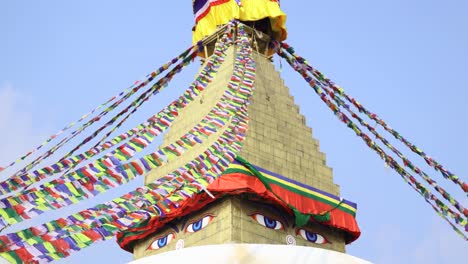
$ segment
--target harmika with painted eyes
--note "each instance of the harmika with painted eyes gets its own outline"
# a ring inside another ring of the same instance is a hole
[[[261,228],[265,230],[260,232],[265,236],[269,243],[284,243],[292,245],[300,244],[305,245],[308,243],[321,246],[332,243],[316,228],[311,228],[310,224],[305,227],[299,228],[295,227],[293,217],[273,206],[268,204],[255,202],[237,197],[230,197],[217,202],[212,205],[198,212],[188,215],[171,224],[167,224],[161,233],[152,237],[146,250],[154,251],[159,250],[169,245],[174,241],[178,239],[178,243],[184,245],[185,241],[190,241],[194,244],[196,239],[190,237],[194,235],[201,235],[196,240],[206,239],[215,230],[215,236],[218,229],[222,231],[223,221],[229,221],[226,218],[228,211],[232,214],[232,210],[239,213],[232,221],[237,221],[241,227],[245,229],[252,228],[256,229]],[[296,238],[307,242],[303,243],[296,242]],[[226,210],[227,204],[232,207],[231,210]],[[199,240],[195,243],[199,244]]]

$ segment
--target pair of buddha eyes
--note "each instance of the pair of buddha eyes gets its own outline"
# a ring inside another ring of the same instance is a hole
[[[256,213],[249,215],[260,224],[270,229],[279,230],[285,230],[285,226],[281,221],[271,218],[259,213]],[[326,244],[330,242],[325,238],[325,237],[320,234],[307,230],[303,228],[300,228],[296,230],[296,235],[300,235],[303,239],[312,243],[319,244]]]
[[[194,233],[199,231],[204,228],[214,219],[214,215],[207,215],[196,221],[190,223],[185,227],[184,232],[187,233]],[[170,242],[176,238],[176,237],[175,233],[170,233],[168,234],[163,236],[155,239],[153,241],[148,248],[150,250],[156,250],[164,247],[170,243]]]
[[[281,221],[271,218],[259,213],[255,213],[250,215],[256,222],[265,227],[270,229],[277,230],[285,230],[285,225]],[[300,235],[303,239],[312,243],[319,244],[326,244],[330,242],[323,236],[317,233],[312,232],[302,228],[298,228],[295,235]],[[199,231],[204,228],[214,219],[214,215],[206,215],[198,220],[190,223],[184,229],[185,233],[194,233]],[[155,238],[148,248],[148,250],[156,250],[164,247],[176,238],[175,233],[170,233],[161,237]]]

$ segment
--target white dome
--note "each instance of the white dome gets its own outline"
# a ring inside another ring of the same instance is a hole
[[[282,263],[280,264],[293,263],[325,263],[368,264],[370,262],[339,252],[309,247],[281,245],[253,244],[225,244],[221,245],[217,245],[199,246],[181,249],[163,253],[147,257],[130,262],[130,264],[169,263],[188,263],[193,264],[197,263],[210,264],[217,264],[221,263],[238,264],[244,263],[259,264]]]

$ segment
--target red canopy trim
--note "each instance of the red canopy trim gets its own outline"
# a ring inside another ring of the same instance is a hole
[[[343,199],[337,196],[313,187],[288,178],[279,174],[275,173],[254,165],[249,164],[262,175],[267,184],[271,184],[279,186],[290,191],[309,198],[331,206],[350,214],[354,217],[356,215],[357,207],[356,203]],[[255,176],[254,173],[247,168],[241,163],[235,160],[229,167],[224,174],[239,173]],[[326,208],[324,211],[332,209],[326,206],[319,209]],[[315,212],[316,214],[321,212]]]
[[[346,234],[346,243],[348,244],[356,240],[360,235],[360,230],[355,219],[356,204],[345,200],[342,201],[337,197],[309,186],[296,182],[285,177],[268,171],[255,166],[264,176],[268,178],[271,189],[270,192],[262,182],[243,166],[236,162],[230,165],[229,169],[220,177],[206,188],[216,197],[213,199],[204,192],[198,194],[181,202],[179,207],[166,214],[164,218],[156,217],[149,220],[124,232],[118,234],[117,241],[122,249],[132,252],[135,243],[151,235],[167,223],[178,217],[184,216],[201,209],[207,205],[226,195],[252,194],[260,200],[272,203],[281,206],[287,212],[292,215],[291,205],[304,214],[319,214],[325,211],[330,211],[330,221],[318,223],[325,225],[344,231]],[[316,197],[310,193],[315,192],[323,195]],[[283,201],[277,198],[280,197]]]

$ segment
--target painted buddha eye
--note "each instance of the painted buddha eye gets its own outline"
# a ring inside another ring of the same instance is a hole
[[[330,242],[323,236],[317,233],[311,232],[307,230],[303,229],[299,229],[298,231],[297,229],[297,235],[299,235],[304,239],[310,242],[317,244],[326,244]]]
[[[201,219],[191,223],[186,227],[185,232],[192,233],[198,232],[199,231],[207,226],[214,218],[214,216],[212,215],[208,215],[201,218]]]
[[[168,245],[171,241],[175,239],[175,235],[174,233],[170,233],[170,234],[157,238],[152,242],[148,248],[150,250],[156,250],[164,247]]]
[[[284,230],[284,226],[283,223],[277,220],[273,219],[261,214],[257,213],[250,215],[253,219],[257,221],[259,224],[264,226],[270,229],[279,230]]]

